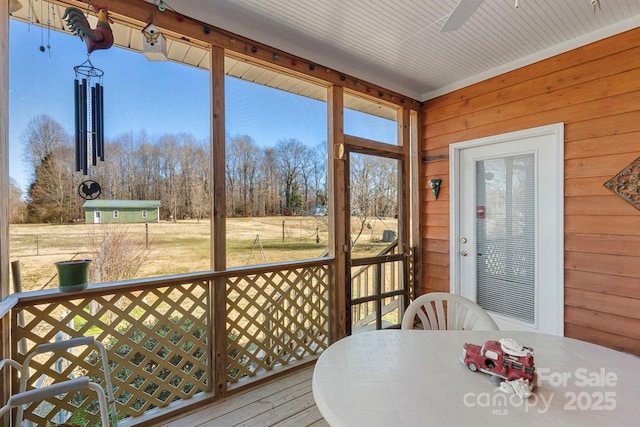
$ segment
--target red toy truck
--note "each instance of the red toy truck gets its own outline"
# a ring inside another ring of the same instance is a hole
[[[492,340],[486,341],[484,345],[480,346],[474,344],[466,343],[463,347],[463,352],[461,358],[462,363],[466,365],[473,372],[479,371],[505,379],[509,381],[520,378],[533,382],[533,378],[535,371],[533,353],[533,348],[525,347],[518,342],[512,339],[502,339],[499,341]]]

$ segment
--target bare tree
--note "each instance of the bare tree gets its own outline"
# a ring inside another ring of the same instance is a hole
[[[301,192],[303,172],[305,166],[308,162],[308,149],[303,143],[296,139],[283,139],[278,142],[276,146],[278,170],[281,175],[284,186],[284,208],[294,213],[300,212],[303,204],[303,196]]]
[[[35,117],[28,123],[25,131],[22,137],[23,141],[26,146],[25,155],[25,161],[26,165],[34,170],[57,149],[70,143],[68,134],[64,130],[60,124],[47,115],[40,115]]]
[[[259,182],[260,188],[260,192],[262,199],[261,203],[264,208],[262,215],[275,215],[281,213],[280,195],[282,194],[283,186],[278,171],[277,151],[272,148],[268,148],[264,150],[262,161],[259,170],[260,177]]]
[[[397,211],[397,160],[358,154],[351,154],[350,159],[350,174],[351,214],[355,219],[352,226],[352,243],[354,246],[365,229],[370,227],[370,219],[378,217],[395,215]]]
[[[315,173],[317,165],[315,161],[315,152],[311,149],[305,146],[305,153],[301,160],[300,178],[302,190],[302,207],[305,213],[309,213],[312,201],[309,198],[314,195],[311,186],[313,174]]]
[[[160,198],[160,191],[157,180],[160,168],[160,157],[159,148],[146,138],[138,142],[135,159],[135,190],[136,198],[142,200],[156,200]]]
[[[184,187],[183,192],[186,196],[184,200],[186,216],[195,217],[199,220],[204,216],[209,204],[209,191],[208,187],[209,179],[209,157],[208,152],[203,143],[199,143],[191,137],[185,139],[181,146],[181,160],[182,182]]]
[[[162,160],[160,172],[160,179],[164,182],[163,191],[161,198],[162,203],[169,212],[169,216],[174,222],[177,221],[179,214],[179,206],[181,206],[182,198],[180,180],[179,144],[176,137],[172,135],[164,135],[159,142],[159,146],[162,153]]]
[[[190,189],[189,196],[191,203],[193,214],[198,220],[209,216],[211,202],[211,198],[209,185],[211,181],[211,175],[209,167],[209,156],[208,142],[206,141],[197,147],[193,154],[194,158],[192,163],[193,179]]]
[[[312,165],[309,171],[310,175],[309,181],[312,185],[309,191],[313,199],[308,202],[314,205],[326,205],[328,198],[327,191],[327,152],[326,141],[309,150],[310,158]]]
[[[258,205],[257,178],[262,155],[262,152],[251,137],[244,135],[239,135],[227,140],[226,159],[227,196],[228,210],[231,215],[238,215],[242,216],[251,215],[255,215],[258,210],[257,205]]]
[[[136,159],[138,155],[138,143],[139,137],[130,132],[119,136],[114,142],[118,149],[118,157],[113,157],[110,152],[108,157],[105,153],[106,160],[113,165],[113,172],[117,178],[108,189],[115,199],[134,200],[137,198],[136,191],[137,174],[136,173]]]

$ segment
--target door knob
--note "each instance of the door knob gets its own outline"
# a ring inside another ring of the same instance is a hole
[[[469,253],[465,250],[461,250],[463,251],[460,251],[460,255],[466,257],[468,254]]]

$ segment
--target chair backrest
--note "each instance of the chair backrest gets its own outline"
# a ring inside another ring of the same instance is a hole
[[[410,329],[419,328],[422,324],[422,329],[431,330],[499,330],[498,326],[484,309],[472,301],[459,295],[441,292],[434,292],[421,295],[412,302],[406,310],[402,322],[402,329]]]
[[[50,385],[45,387],[28,390],[12,395],[4,406],[0,408],[0,419],[14,408],[19,410],[16,417],[16,425],[22,425],[22,413],[20,410],[24,405],[35,402],[46,401],[62,394],[77,392],[85,388],[89,388],[95,391],[98,397],[101,425],[106,427],[111,425],[109,419],[109,411],[105,394],[101,386],[93,382],[87,377],[79,377],[79,378],[68,380]]]
[[[36,388],[31,390],[27,390],[28,383],[30,383],[30,364],[33,359],[40,355],[47,354],[47,360],[59,361],[53,364],[56,371],[58,368],[58,362],[62,363],[66,358],[67,351],[75,347],[88,346],[95,346],[99,352],[102,366],[103,381],[101,385],[105,390],[100,390],[106,397],[106,413],[109,420],[107,426],[114,427],[118,426],[117,408],[112,385],[110,379],[110,372],[108,362],[108,356],[105,348],[103,344],[92,336],[83,336],[49,343],[41,344],[37,346],[26,356],[22,365],[18,364],[12,366],[21,371],[18,394],[28,396],[37,396],[37,394],[28,394],[37,390],[45,390],[53,385],[41,387],[39,385],[33,384]],[[45,383],[51,380],[53,384],[59,383],[72,384],[55,377],[47,372],[39,378],[47,377]],[[16,419],[22,420],[24,409],[23,405],[17,405]],[[94,388],[95,382],[91,382],[90,388]],[[51,365],[50,361],[46,366]],[[101,412],[100,417],[104,416]]]

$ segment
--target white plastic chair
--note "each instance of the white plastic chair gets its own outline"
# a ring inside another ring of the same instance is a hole
[[[9,365],[20,372],[19,391],[8,400],[3,410],[7,411],[17,407],[16,416],[19,426],[23,418],[23,405],[28,403],[46,399],[61,394],[79,390],[88,387],[95,390],[98,395],[103,426],[117,427],[118,424],[115,399],[110,379],[110,374],[106,349],[102,343],[91,336],[87,336],[38,345],[26,357],[22,365],[14,360],[8,359],[0,361],[0,369],[5,365]],[[32,359],[40,354],[51,353],[52,359],[57,354],[78,346],[96,346],[100,352],[104,377],[104,386],[106,390],[106,395],[101,385],[90,381],[87,376],[59,382],[46,386],[26,391],[30,375],[29,365]],[[76,381],[86,377],[86,381]],[[103,406],[101,398],[105,401]],[[99,392],[95,387],[100,388]]]
[[[98,399],[102,426],[109,426],[109,411],[104,391],[100,385],[90,381],[88,377],[81,377],[56,383],[45,387],[33,389],[15,394],[10,397],[5,405],[0,410],[0,418],[14,408],[18,409],[16,417],[16,425],[21,425],[22,421],[22,406],[35,402],[45,401],[59,395],[81,390],[87,388],[94,390],[98,394]]]
[[[413,329],[416,325],[416,317],[424,330],[499,330],[498,326],[484,309],[472,301],[459,295],[441,292],[434,292],[421,295],[413,301],[405,311],[402,322],[401,329]]]

